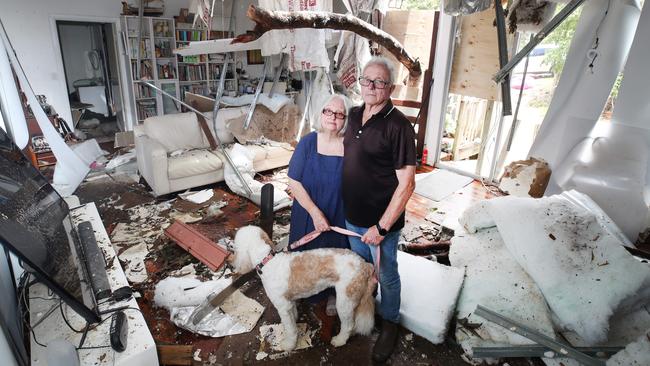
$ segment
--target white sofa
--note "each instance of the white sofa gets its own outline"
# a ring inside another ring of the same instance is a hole
[[[195,113],[189,112],[147,118],[142,125],[135,126],[134,131],[138,170],[157,196],[224,180],[223,166],[228,163],[220,151],[210,151],[208,140],[200,127]],[[245,145],[246,148],[254,152],[253,168],[258,172],[288,165],[294,149],[288,144],[274,143],[273,146]],[[225,121],[239,117],[247,112],[248,107],[224,108],[219,111],[217,123],[217,135],[224,144],[234,142],[233,136],[225,127]],[[207,122],[213,134],[211,117]],[[212,113],[206,113],[210,117]]]

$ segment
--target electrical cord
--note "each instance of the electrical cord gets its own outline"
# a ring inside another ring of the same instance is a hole
[[[59,308],[63,319],[66,324],[70,329],[71,330],[76,333],[84,333],[84,330],[78,330],[73,327],[67,319],[64,312],[63,307],[63,302],[61,299],[60,302]]]
[[[108,310],[103,314],[111,314],[111,313],[123,310],[135,310],[139,312],[144,315],[142,312],[139,308],[129,307],[130,306],[126,306],[124,307],[120,307],[113,309]],[[79,347],[76,347],[77,350],[84,349],[94,349],[107,348],[112,347],[111,345],[93,346],[83,347],[83,342],[85,339],[85,337],[83,337]],[[94,328],[93,329],[97,327],[108,319],[112,318],[110,317],[112,316],[107,316],[98,323],[96,323]]]
[[[141,309],[128,306],[120,307],[103,311],[102,314],[108,315],[99,322],[94,324],[86,323],[84,330],[77,330],[71,325],[66,316],[63,308],[64,302],[59,297],[59,308],[63,319],[67,326],[74,332],[82,335],[79,346],[75,347],[76,350],[83,350],[96,349],[111,348],[111,345],[91,346],[83,347],[89,331],[96,328],[107,320],[111,318],[110,314],[118,311],[127,310],[135,310],[139,312],[144,316]],[[28,299],[26,295],[29,287],[33,284],[37,282],[37,279],[29,283],[30,272],[24,271],[19,280],[19,295],[18,300],[21,307],[21,315],[22,321],[26,328],[30,332],[35,343],[41,347],[46,348],[48,346],[40,342],[37,338],[33,327],[27,322],[26,315],[30,313]],[[47,298],[35,296],[30,298],[48,300],[57,300],[54,298]],[[52,311],[44,317],[48,317],[55,311]],[[107,300],[99,304],[104,304],[111,301]],[[223,276],[225,270],[224,266],[221,276]]]

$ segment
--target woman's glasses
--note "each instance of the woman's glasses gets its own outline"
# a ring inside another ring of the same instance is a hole
[[[333,111],[327,108],[325,108],[321,111],[324,115],[329,117],[333,115],[336,116],[334,117],[343,120],[346,116],[344,113],[338,112]]]
[[[375,89],[385,89],[391,83],[386,81],[378,79],[373,80],[363,77],[359,77],[358,80],[361,85],[365,87],[367,87],[373,84]]]

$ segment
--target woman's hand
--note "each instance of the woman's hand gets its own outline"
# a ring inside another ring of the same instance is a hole
[[[330,226],[328,221],[324,214],[316,207],[309,213],[313,221],[315,229],[320,232],[326,231],[330,230]]]

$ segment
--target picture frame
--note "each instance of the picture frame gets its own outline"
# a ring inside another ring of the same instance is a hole
[[[248,50],[247,53],[247,64],[250,65],[259,65],[264,64],[264,58],[261,53],[261,49],[257,49],[253,50]]]
[[[49,144],[43,135],[36,135],[31,138],[31,143],[34,153],[41,153],[50,152],[51,150]]]

